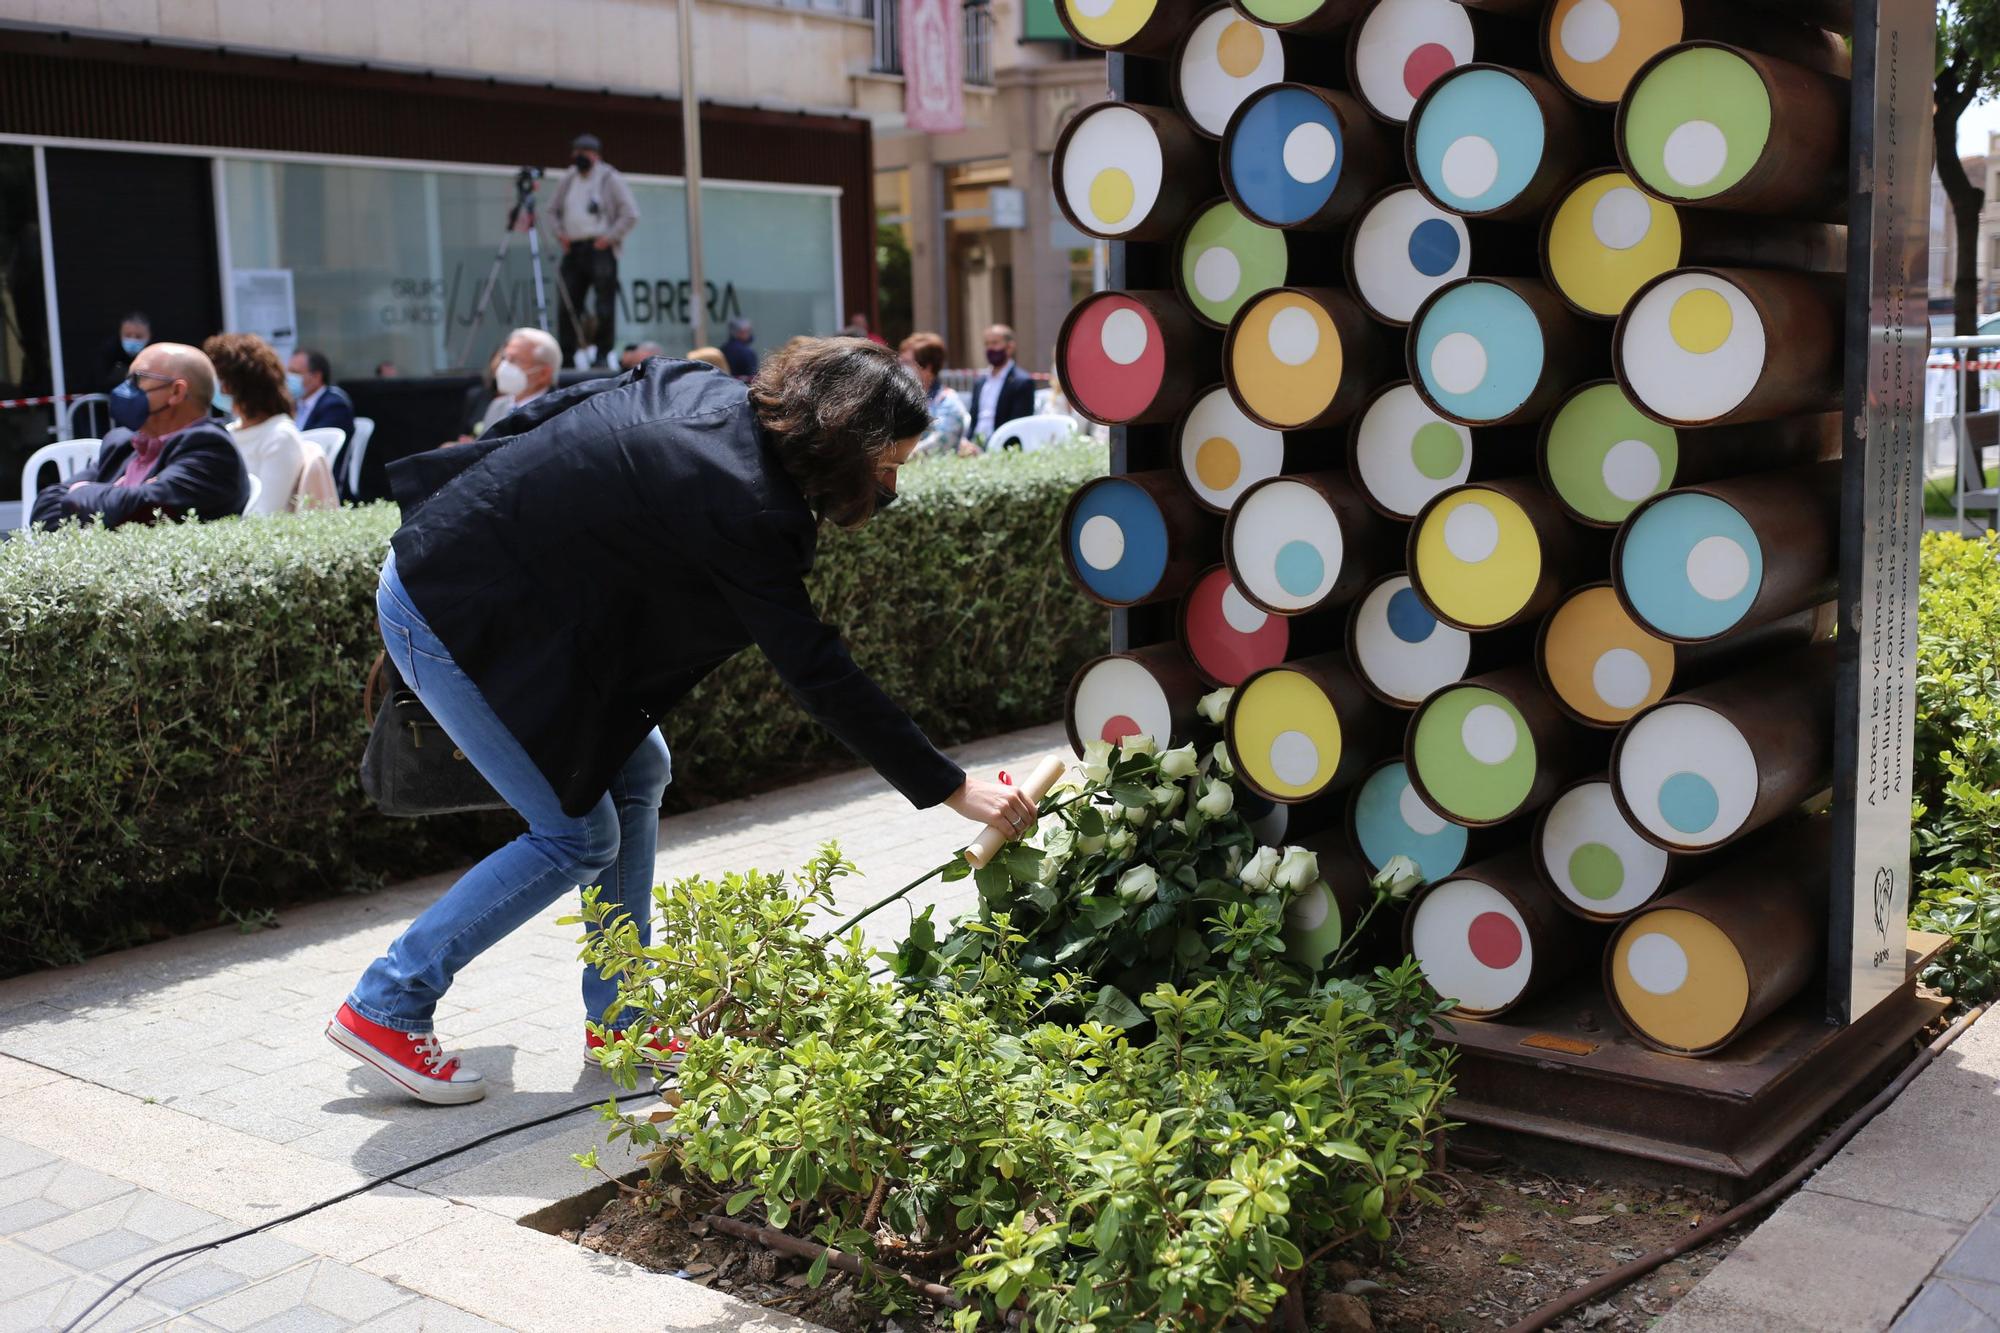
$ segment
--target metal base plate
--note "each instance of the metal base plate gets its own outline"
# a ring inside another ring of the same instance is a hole
[[[1816,987],[1714,1057],[1690,1058],[1657,1052],[1634,1039],[1620,1026],[1595,979],[1581,979],[1497,1020],[1452,1020],[1447,1037],[1457,1045],[1456,1094],[1444,1111],[1465,1126],[1453,1139],[1532,1165],[1654,1184],[1683,1183],[1730,1197],[1748,1192],[1829,1113],[1911,1055],[1911,1039],[1943,1011],[1947,1001],[1917,989],[1914,977],[1944,939],[1912,933],[1907,980],[1902,988],[1849,1027],[1829,1025]]]

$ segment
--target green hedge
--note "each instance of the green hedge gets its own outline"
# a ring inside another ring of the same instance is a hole
[[[360,687],[379,645],[372,606],[376,572],[397,518],[391,506],[274,520],[83,532],[0,544],[0,774],[0,976],[133,942],[158,932],[449,864],[505,834],[495,817],[405,822],[375,816],[357,787],[356,768],[366,733]],[[829,533],[813,581],[823,613],[846,630],[857,657],[942,745],[1056,717],[1073,670],[1105,641],[1105,617],[1075,593],[1055,556],[1058,516],[1073,488],[1106,466],[1102,449],[1085,447],[1033,455],[929,463],[906,471],[900,503],[859,534]],[[669,799],[684,805],[732,798],[810,770],[851,760],[795,706],[755,651],[726,666],[667,721],[677,777]]]

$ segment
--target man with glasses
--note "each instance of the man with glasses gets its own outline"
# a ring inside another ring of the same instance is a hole
[[[228,432],[208,414],[216,389],[214,366],[198,348],[174,343],[154,343],[134,356],[128,375],[111,390],[109,411],[116,427],[106,435],[94,464],[74,479],[44,488],[35,499],[31,516],[35,526],[53,529],[68,519],[113,525],[192,517],[205,520],[243,513],[249,498],[248,472]]]

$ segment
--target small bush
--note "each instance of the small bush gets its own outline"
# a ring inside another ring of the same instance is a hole
[[[372,814],[355,776],[366,733],[360,690],[379,645],[373,603],[377,572],[398,517],[391,505],[274,520],[96,530],[0,544],[0,774],[0,975],[83,956],[217,915],[447,865],[507,837],[508,817],[393,822]],[[902,501],[860,534],[828,534],[813,585],[824,614],[847,630],[857,656],[942,744],[1055,717],[1071,674],[1102,643],[1104,622],[1048,556],[1068,493],[1106,465],[1102,449],[927,464],[906,472]],[[792,703],[755,650],[724,667],[666,722],[677,774],[669,799],[684,804],[729,799],[844,756]]]

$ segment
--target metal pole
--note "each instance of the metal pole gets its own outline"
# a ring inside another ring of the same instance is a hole
[[[680,91],[683,127],[690,297],[689,316],[695,346],[709,346],[700,208],[701,157],[698,97],[694,81],[692,0],[678,0]]]

